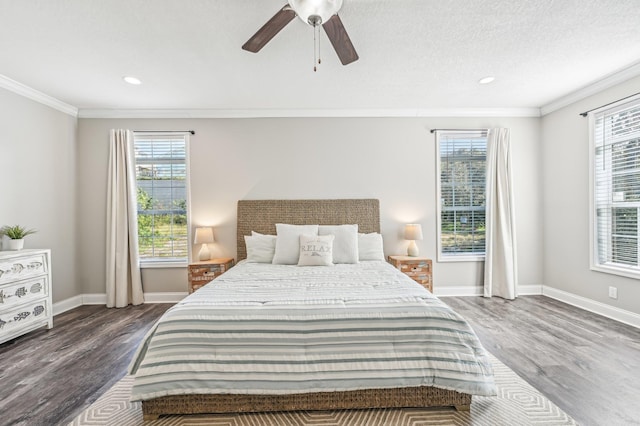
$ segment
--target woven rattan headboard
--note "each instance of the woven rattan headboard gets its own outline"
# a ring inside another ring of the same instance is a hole
[[[237,219],[237,242],[238,260],[246,259],[245,235],[251,235],[251,231],[272,235],[276,234],[275,223],[332,225],[345,224],[358,224],[359,232],[365,233],[380,232],[380,224],[379,201],[375,199],[338,199],[334,200],[238,200]]]

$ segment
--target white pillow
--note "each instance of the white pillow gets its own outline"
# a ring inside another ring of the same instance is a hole
[[[266,235],[275,237],[275,235],[272,235],[259,233],[255,231],[251,231],[251,235],[254,236],[264,236]]]
[[[246,246],[247,258],[247,262],[256,263],[271,263],[274,257],[276,240],[276,236],[270,235],[264,235],[255,233],[251,236],[244,236]]]
[[[317,236],[318,232],[318,225],[300,225],[276,224],[277,237],[276,239],[275,252],[272,263],[275,264],[284,264],[295,265],[298,263],[300,248],[300,235],[310,235]]]
[[[317,236],[319,235],[302,235],[299,237],[300,241],[300,252],[298,266],[329,266],[333,265],[332,247],[334,239],[334,235]]]
[[[384,261],[385,259],[383,248],[383,240],[381,234],[377,233],[372,233],[366,234],[360,233],[358,236],[359,261],[376,260],[380,260]]]
[[[335,239],[333,245],[333,262],[338,263],[349,264],[358,263],[359,258],[358,251],[358,224],[346,224],[344,225],[320,225],[318,231],[318,235],[334,235]]]

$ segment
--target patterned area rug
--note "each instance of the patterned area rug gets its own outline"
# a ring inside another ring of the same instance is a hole
[[[383,409],[292,412],[209,415],[167,416],[155,421],[143,422],[140,403],[129,402],[132,377],[128,376],[122,379],[72,422],[70,425],[157,426],[173,426],[220,425],[231,426],[308,425],[339,426],[346,425],[365,426],[374,425],[378,426],[389,425],[397,426],[414,425],[485,425],[489,426],[508,425],[575,425],[575,421],[494,357],[491,357],[498,389],[498,397],[473,397],[470,412],[459,412],[453,409]]]

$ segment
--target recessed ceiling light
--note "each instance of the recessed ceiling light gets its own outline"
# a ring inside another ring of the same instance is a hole
[[[478,81],[479,84],[488,84],[494,81],[495,79],[495,78],[491,76],[488,76],[483,78]]]
[[[123,80],[128,83],[134,85],[140,85],[142,81],[137,78],[132,76],[125,76],[124,78],[123,76]]]

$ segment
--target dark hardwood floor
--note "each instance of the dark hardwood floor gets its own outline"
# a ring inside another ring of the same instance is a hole
[[[602,425],[607,426],[640,424],[640,330],[636,329],[542,296],[523,296],[512,302],[497,298],[487,299],[479,297],[450,297],[441,298],[469,321],[487,349],[583,425]],[[128,364],[140,340],[155,321],[170,305],[149,305],[119,309],[108,309],[102,306],[83,306],[55,317],[53,330],[39,330],[0,345],[0,425],[66,425],[124,375]]]
[[[640,425],[640,330],[543,296],[522,296],[513,301],[509,301],[495,297],[490,299],[479,297],[446,297],[440,298],[469,321],[485,347],[489,351],[576,420],[580,425]]]
[[[152,325],[171,305],[165,304],[150,304],[119,309],[108,309],[103,306],[82,306],[54,317],[54,326],[51,330],[41,329],[0,345],[0,425],[20,425],[37,426],[66,425],[115,383],[124,376],[129,362],[141,339]]]

